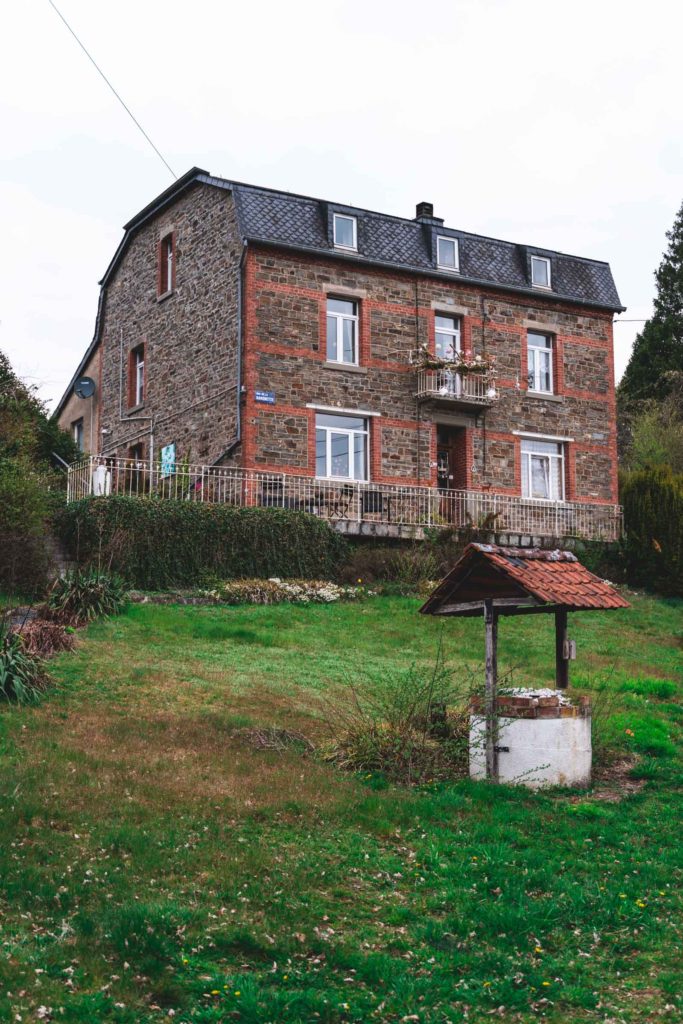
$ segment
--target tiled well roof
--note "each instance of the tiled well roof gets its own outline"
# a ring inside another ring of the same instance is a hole
[[[582,565],[574,554],[568,551],[498,547],[494,545],[470,544],[454,567],[432,594],[420,611],[426,614],[478,614],[484,609],[477,607],[486,598],[501,602],[498,609],[503,613],[525,605],[563,607],[569,610],[626,608],[630,606],[610,584],[598,578]]]

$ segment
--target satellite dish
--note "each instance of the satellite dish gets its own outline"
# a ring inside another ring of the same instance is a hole
[[[94,381],[91,377],[84,376],[77,380],[74,386],[74,391],[77,396],[84,399],[90,397],[94,394],[96,386]]]

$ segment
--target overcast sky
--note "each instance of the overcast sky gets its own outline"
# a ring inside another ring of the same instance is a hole
[[[264,0],[248,4],[217,0],[55,0],[58,6],[178,175],[195,165],[228,177],[412,217],[416,201],[430,201],[449,226],[609,261],[629,319],[649,316],[654,289],[653,274],[683,195],[683,92],[680,67],[683,9],[673,0],[574,0],[572,4],[518,0]],[[0,216],[0,347],[52,405],[59,398],[92,337],[100,279],[121,237],[121,226],[173,180],[45,0],[24,0],[6,7],[0,46]],[[623,370],[638,323],[615,326],[617,373]]]

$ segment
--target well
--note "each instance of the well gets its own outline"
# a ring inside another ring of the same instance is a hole
[[[498,782],[520,784],[536,789],[548,786],[586,787],[590,784],[592,762],[591,703],[583,697],[576,705],[566,695],[549,689],[535,690],[516,689],[512,693],[500,696],[497,701]],[[486,714],[483,700],[474,700],[471,707],[470,726],[470,776],[475,779],[486,779]]]
[[[471,775],[497,782],[520,782],[535,787],[542,785],[587,785],[591,778],[591,717],[588,703],[573,704],[564,693],[569,684],[569,664],[576,656],[576,643],[568,637],[568,613],[574,611],[627,609],[630,605],[606,582],[589,572],[570,551],[511,548],[477,543],[468,545],[460,559],[419,610],[424,614],[447,616],[483,616],[485,627],[485,695],[473,709],[471,725]],[[501,616],[552,614],[555,620],[555,689],[544,691],[517,691],[499,696],[497,658],[498,626]]]

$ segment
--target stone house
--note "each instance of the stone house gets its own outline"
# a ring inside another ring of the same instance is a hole
[[[621,304],[607,263],[466,233],[446,226],[428,203],[418,203],[415,218],[406,219],[214,177],[194,167],[130,221],[103,279],[94,337],[55,413],[64,428],[81,431],[82,447],[112,474],[107,488],[123,486],[125,465],[140,474],[137,489],[154,489],[163,453],[166,479],[182,464],[192,497],[216,496],[217,481],[229,473],[231,500],[283,505],[327,515],[342,528],[379,532],[377,526],[476,521],[491,513],[499,527],[517,533],[614,537],[618,531],[616,433],[612,321]],[[95,381],[95,395],[85,400],[73,396],[73,384],[85,374]]]

